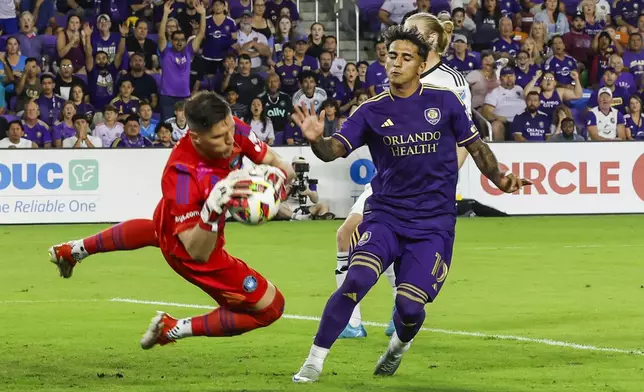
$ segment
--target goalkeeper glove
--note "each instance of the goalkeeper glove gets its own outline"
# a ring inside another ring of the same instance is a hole
[[[201,214],[202,228],[211,231],[216,231],[218,221],[225,212],[231,200],[235,200],[242,199],[250,194],[249,186],[251,182],[248,172],[244,170],[235,170],[229,174],[226,178],[222,179],[215,184],[202,208]]]
[[[287,183],[287,175],[285,171],[279,168],[273,166],[265,165],[258,165],[251,169],[251,174],[256,175],[262,177],[267,181],[272,184],[276,192],[276,196],[279,200],[283,201],[288,197],[288,193],[286,189]]]

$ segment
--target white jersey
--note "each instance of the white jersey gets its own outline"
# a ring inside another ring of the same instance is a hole
[[[30,140],[21,137],[18,143],[14,143],[7,137],[6,137],[1,140],[0,141],[0,148],[32,148],[33,144],[34,143]]]
[[[302,89],[298,90],[293,96],[292,102],[293,106],[300,106],[309,108],[313,105],[317,113],[321,108],[322,104],[327,98],[327,94],[325,90],[321,88],[316,87],[312,98],[307,97]]]
[[[624,117],[619,111],[612,107],[606,116],[598,107],[594,107],[588,112],[587,117],[586,126],[596,126],[598,130],[598,135],[606,139],[617,139],[617,125],[625,125]]]
[[[172,126],[172,138],[175,142],[179,140],[186,134],[188,130],[188,125],[186,120],[186,124],[182,127],[180,127],[177,123],[176,117],[171,117],[164,122]]]

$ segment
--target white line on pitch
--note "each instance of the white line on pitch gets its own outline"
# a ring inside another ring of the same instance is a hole
[[[644,244],[616,244],[612,245],[608,244],[588,244],[566,245],[556,245],[550,244],[546,247],[540,246],[500,246],[478,247],[473,247],[463,246],[463,249],[470,250],[482,251],[491,250],[489,251],[498,250],[510,250],[533,249],[558,248],[573,249],[596,248],[610,248],[633,247],[644,247]]]
[[[556,346],[582,350],[621,353],[637,355],[644,355],[644,351],[613,348],[607,348],[548,339],[532,338],[512,335],[492,334],[488,334],[480,332],[474,332],[428,328],[421,328],[422,331],[436,333],[493,339],[518,341],[543,344],[551,346]],[[135,304],[168,306],[177,307],[203,309],[214,309],[214,306],[186,304],[170,302],[141,300],[122,298],[111,298],[111,302],[131,303]],[[289,319],[315,321],[319,321],[320,317],[285,314],[281,317]],[[385,327],[388,324],[366,321],[362,321],[366,326]]]

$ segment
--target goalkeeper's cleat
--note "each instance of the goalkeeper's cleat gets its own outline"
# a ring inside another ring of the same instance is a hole
[[[395,327],[394,322],[393,320],[390,320],[385,330],[385,335],[389,337],[391,337],[395,331]]]
[[[321,373],[322,369],[310,363],[305,363],[299,371],[299,372],[292,377],[292,381],[296,383],[310,383],[318,381]]]
[[[165,345],[176,341],[168,336],[168,332],[172,330],[177,325],[177,319],[162,311],[158,311],[156,316],[151,321],[147,330],[140,341],[142,349],[150,349],[156,345]]]
[[[339,335],[338,339],[363,338],[367,338],[367,333],[363,325],[361,324],[357,327],[353,327],[349,324],[347,324],[347,325],[340,335]]]
[[[76,264],[86,257],[86,252],[82,252],[76,248],[78,247],[75,241],[65,243],[56,245],[48,249],[51,262],[55,264],[58,268],[60,276],[64,278],[69,278],[72,276],[73,270]]]

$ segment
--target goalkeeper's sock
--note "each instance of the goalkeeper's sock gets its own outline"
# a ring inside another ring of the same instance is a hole
[[[348,268],[348,262],[349,252],[345,252],[337,251],[337,267],[335,271],[336,284],[338,288],[342,285],[345,279]],[[355,328],[359,327],[361,324],[361,315],[360,306],[361,305],[357,304],[353,311],[348,324]]]
[[[123,250],[133,250],[149,246],[159,247],[153,221],[146,219],[132,219],[111,227],[95,235],[84,239],[78,245],[81,252],[85,252],[89,255],[99,253]]]
[[[281,317],[284,307],[284,298],[280,291],[276,290],[275,297],[271,305],[259,311],[251,313],[244,313],[232,311],[221,307],[205,315],[192,318],[190,325],[192,336],[203,336],[216,337],[233,336],[242,334],[258,328],[266,327]]]

